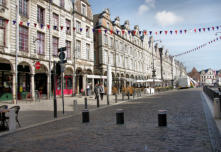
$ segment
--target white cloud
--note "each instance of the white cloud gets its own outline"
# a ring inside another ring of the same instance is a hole
[[[156,21],[157,19],[158,24],[162,25],[163,26],[173,25],[183,21],[183,18],[179,16],[178,16],[172,12],[168,11],[161,11],[163,12],[158,12],[155,16]]]
[[[145,0],[145,1],[149,6],[154,8],[155,6],[155,4],[156,0]]]
[[[141,15],[142,15],[149,10],[149,7],[143,4],[142,6],[141,4],[138,10],[138,14]]]

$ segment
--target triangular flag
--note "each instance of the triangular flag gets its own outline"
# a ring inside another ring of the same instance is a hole
[[[28,21],[27,25],[29,28],[30,23]]]
[[[74,26],[73,28],[74,32],[76,29]],[[94,29],[93,28],[93,30],[94,30]]]
[[[170,31],[171,36],[173,32],[174,31]]]
[[[209,32],[210,30],[209,26],[208,28],[207,28]]]
[[[98,29],[98,33],[101,33],[101,29]]]
[[[61,30],[63,30],[63,26],[60,26]]]
[[[216,26],[217,30],[219,29],[219,26]]]
[[[37,25],[35,22],[34,24],[35,28]]]
[[[92,30],[94,34],[95,30],[95,29],[93,28]]]
[[[176,35],[178,31],[176,29],[175,31]]]
[[[107,29],[105,29],[105,35],[107,33]]]
[[[123,36],[125,32],[123,29],[122,32]]]
[[[182,34],[182,30],[180,30],[180,34]]]
[[[50,29],[50,25],[48,23],[47,28]]]
[[[185,29],[184,31],[186,35],[187,30]]]
[[[221,39],[221,35],[219,38]]]
[[[113,32],[111,29],[110,31],[111,35]]]
[[[204,33],[205,32],[205,28],[203,28]]]
[[[162,34],[162,31],[160,31],[160,34]]]
[[[119,33],[118,29],[117,32],[116,30],[117,34]]]
[[[80,32],[82,32],[82,30],[84,29],[80,28]]]
[[[196,29],[194,29],[194,32],[196,32]]]
[[[155,36],[156,35],[159,33],[155,32]]]
[[[212,27],[212,31],[213,30],[216,28]]]
[[[199,32],[201,32],[201,28],[199,28]]]
[[[68,31],[70,28],[70,27],[66,27]]]
[[[57,30],[57,26],[54,26],[54,30]]]
[[[9,20],[5,20],[5,23],[8,24]]]
[[[41,30],[44,26],[43,23],[42,25],[41,23]]]
[[[167,35],[167,32],[169,31],[165,31],[165,35]]]
[[[13,20],[13,24],[16,24],[16,22],[17,21]]]
[[[149,31],[150,36],[152,33],[152,31]]]
[[[140,36],[142,33],[142,31],[139,31]]]
[[[137,34],[136,33],[136,31],[133,31],[133,35]]]
[[[129,36],[131,32],[132,31],[128,31]]]
[[[23,25],[23,22],[21,20],[19,24],[22,25]]]
[[[144,33],[145,36],[147,32],[147,31],[142,32]]]

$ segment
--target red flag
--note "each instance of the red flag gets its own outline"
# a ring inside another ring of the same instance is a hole
[[[122,34],[126,33],[124,32],[126,31],[122,30]]]
[[[114,31],[110,30],[110,33],[113,34],[113,32]]]
[[[194,29],[194,32],[196,32],[196,29]]]
[[[144,35],[146,35],[147,31],[144,31]]]
[[[136,33],[136,31],[133,31],[134,36]]]
[[[175,31],[176,35],[178,31],[176,29]]]
[[[63,30],[63,26],[60,26],[61,30]]]
[[[221,39],[221,35],[219,38]]]
[[[73,28],[74,32],[76,29],[74,26]]]
[[[35,22],[34,24],[35,28],[37,25]]]
[[[47,28],[50,29],[50,25],[47,25]]]
[[[98,32],[101,33],[101,29],[98,29]]]
[[[157,35],[157,32],[154,33]]]
[[[213,30],[216,28],[212,27],[212,31]]]
[[[166,36],[167,34],[167,32],[169,31],[165,31]]]
[[[185,29],[184,31],[186,35],[187,30]]]
[[[9,20],[5,20],[6,24],[8,24]]]
[[[205,32],[205,28],[203,28],[204,33]]]
[[[20,21],[20,25],[23,25],[23,23],[24,22]]]

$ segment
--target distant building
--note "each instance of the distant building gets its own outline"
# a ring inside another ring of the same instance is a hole
[[[211,69],[205,69],[207,70],[202,70],[200,73],[200,83],[203,85],[214,86],[214,85],[216,82],[216,71],[214,71]]]
[[[195,67],[194,67],[190,73],[188,73],[188,76],[192,78],[193,78],[193,80],[197,81],[195,82],[200,82],[200,74]]]

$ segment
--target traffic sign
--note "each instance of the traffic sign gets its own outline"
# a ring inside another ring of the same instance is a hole
[[[61,63],[66,63],[67,61],[66,47],[62,47],[64,48],[59,48],[58,50],[59,54],[58,55]]]

